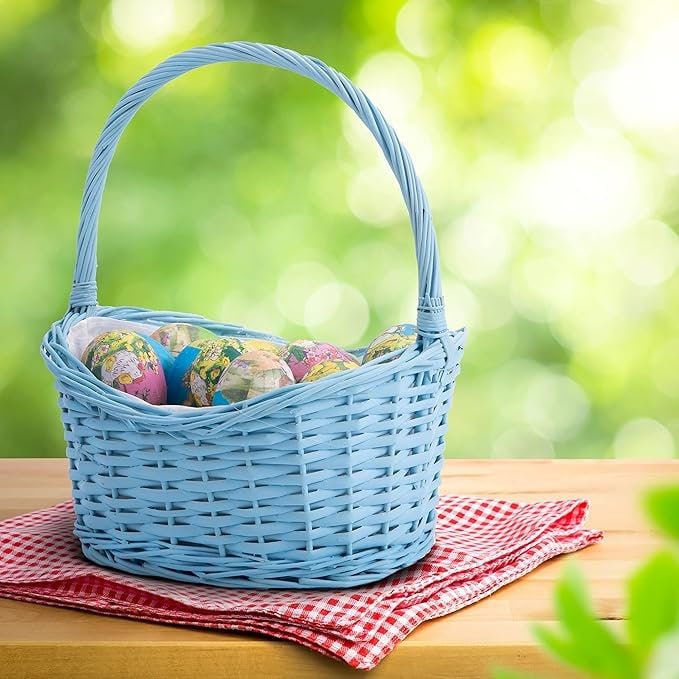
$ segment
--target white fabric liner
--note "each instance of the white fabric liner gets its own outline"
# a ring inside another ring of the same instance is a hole
[[[120,331],[134,331],[148,336],[161,325],[157,325],[127,321],[113,318],[92,316],[81,320],[74,324],[70,329],[67,336],[67,345],[69,350],[78,360],[82,360],[82,355],[89,342],[102,333],[115,330]],[[191,406],[165,404],[152,406],[175,412],[193,411],[197,408]],[[131,399],[138,400],[138,398],[124,392],[120,392]]]

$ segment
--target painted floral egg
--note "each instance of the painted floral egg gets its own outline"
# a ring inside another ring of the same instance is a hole
[[[150,345],[160,360],[163,371],[167,382],[168,377],[171,373],[175,360],[175,358],[169,350],[159,342],[151,337],[141,334],[141,335]]]
[[[255,397],[294,383],[294,378],[288,365],[276,355],[268,351],[251,350],[234,359],[222,374],[216,387],[212,401],[213,405],[222,405],[234,403]]]
[[[305,383],[315,381],[343,371],[353,369],[360,366],[355,360],[348,361],[340,359],[333,359],[319,362],[309,370],[301,381]]]
[[[167,403],[167,389],[165,376],[159,358],[148,341],[136,332],[116,331],[108,331],[93,339],[83,352],[82,361],[97,378],[116,389],[141,399],[149,403],[158,405]]]
[[[363,358],[363,365],[369,361],[384,355],[407,347],[413,344],[417,338],[417,329],[415,325],[411,324],[401,324],[390,327],[371,342],[367,349]]]
[[[204,345],[213,340],[197,340],[183,349],[175,359],[167,380],[168,396],[168,403],[172,404],[189,406],[194,405],[189,388],[189,372],[193,362],[200,352]]]
[[[187,323],[169,323],[153,331],[151,338],[155,340],[165,347],[173,356],[177,356],[185,347],[199,340],[213,338],[217,338],[216,334],[205,328]]]
[[[218,382],[222,374],[231,363],[235,359],[247,350],[241,338],[231,337],[222,337],[212,340],[205,340],[201,347],[200,351],[193,361],[188,372],[187,382],[192,402],[195,406],[207,406],[212,404],[212,399]]]
[[[340,360],[348,362],[356,362],[355,357],[340,348],[328,343],[317,342],[310,340],[298,340],[287,345],[281,353],[281,357],[289,366],[297,382],[302,381],[309,370],[315,365],[321,362],[331,360]]]
[[[279,355],[286,345],[281,342],[275,342],[270,340],[257,338],[241,338],[243,344],[248,351],[257,351],[255,350],[265,351]]]

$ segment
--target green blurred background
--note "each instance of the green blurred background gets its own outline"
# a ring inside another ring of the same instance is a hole
[[[272,42],[320,57],[354,79],[376,101],[408,147],[427,189],[437,224],[450,326],[469,326],[468,344],[452,414],[447,455],[473,457],[673,457],[677,455],[679,378],[679,190],[679,6],[658,0],[582,1],[367,0],[347,2],[212,0],[0,0],[0,264],[4,278],[0,307],[3,335],[0,345],[0,456],[62,456],[64,447],[52,380],[37,351],[43,332],[66,310],[81,192],[90,152],[107,114],[127,87],[165,56],[194,45],[231,40]],[[370,137],[340,102],[311,82],[279,71],[247,65],[217,65],[194,72],[166,88],[141,111],[123,139],[111,171],[101,217],[99,285],[101,303],[189,311],[294,338],[308,335],[351,346],[366,342],[388,325],[415,319],[416,275],[411,232],[393,179]]]

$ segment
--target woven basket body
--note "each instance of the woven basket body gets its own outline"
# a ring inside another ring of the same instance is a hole
[[[45,335],[41,352],[55,376],[65,432],[76,513],[75,532],[90,560],[132,573],[231,587],[278,588],[348,587],[381,579],[425,556],[433,544],[444,435],[463,346],[464,331],[448,332],[444,316],[436,242],[427,202],[409,156],[376,107],[342,75],[315,59],[273,46],[245,43],[229,43],[190,50],[164,61],[132,87],[114,109],[95,148],[86,183],[77,244],[77,260],[69,311]],[[181,321],[204,326],[218,333],[268,338],[266,334],[185,314],[97,305],[95,280],[97,220],[108,168],[122,131],[145,100],[165,83],[201,65],[227,61],[243,61],[275,66],[299,73],[326,87],[349,105],[375,136],[399,182],[412,222],[419,271],[418,340],[411,348],[316,382],[293,385],[239,404],[177,411],[147,404],[99,382],[67,348],[67,332],[79,320],[96,315],[154,324]]]

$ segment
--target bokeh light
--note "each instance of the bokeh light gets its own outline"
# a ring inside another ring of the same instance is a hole
[[[643,187],[634,151],[629,144],[619,139],[582,139],[558,141],[560,147],[528,168],[522,180],[518,209],[525,211],[525,219],[531,224],[564,232],[571,237],[590,237],[599,234],[609,236],[610,232],[623,229],[643,216],[646,205],[642,191]]]
[[[208,3],[204,0],[147,0],[140,2],[133,0],[111,0],[111,23],[116,36],[128,47],[144,50],[152,48],[165,42],[172,36],[189,34],[206,14]]]
[[[278,282],[275,295],[277,305],[281,313],[290,321],[298,325],[305,325],[305,308],[308,301],[314,291],[335,283],[335,277],[327,268],[317,262],[301,262],[293,264],[283,271]]]
[[[655,458],[673,458],[675,451],[674,439],[667,428],[657,421],[649,418],[640,418],[625,423],[620,429],[615,438],[614,445],[614,450],[616,458],[634,458],[638,457]]]
[[[585,423],[589,413],[589,404],[587,396],[579,385],[569,378],[561,375],[546,372],[537,375],[530,383],[526,392],[524,404],[525,418],[530,427],[539,435],[550,441],[557,441],[574,438]]]
[[[328,283],[314,290],[307,300],[304,309],[304,323],[312,337],[320,339],[329,339],[338,344],[351,347],[359,343],[368,325],[369,319],[369,308],[364,296],[356,288],[344,283]]]
[[[368,93],[371,99],[388,117],[394,124],[407,118],[408,114],[415,110],[418,106],[422,92],[422,80],[420,70],[414,60],[400,52],[386,51],[370,57],[361,67],[356,76],[356,84]]]
[[[450,40],[449,23],[453,14],[450,4],[444,0],[409,0],[401,8],[397,15],[396,28],[398,39],[406,50],[415,56],[422,57],[431,57],[450,48]]]

